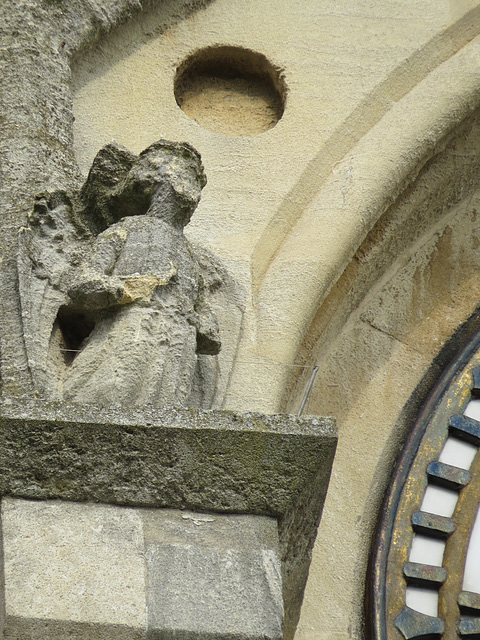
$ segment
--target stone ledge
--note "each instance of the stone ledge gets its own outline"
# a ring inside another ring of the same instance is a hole
[[[333,420],[328,418],[299,419],[288,415],[241,414],[224,411],[206,411],[170,408],[160,411],[96,410],[92,408],[39,403],[39,401],[3,401],[0,406],[0,494],[18,497],[44,499],[58,498],[79,501],[94,501],[135,506],[165,507],[282,516],[299,493],[313,481],[321,468],[329,470],[336,443],[336,433]]]

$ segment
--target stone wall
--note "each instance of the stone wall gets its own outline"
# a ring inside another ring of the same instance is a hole
[[[312,415],[334,414],[339,424],[339,447],[296,637],[302,640],[342,640],[363,638],[363,601],[369,549],[380,505],[397,454],[418,407],[456,347],[450,340],[477,309],[477,232],[479,57],[480,6],[476,0],[413,2],[309,2],[215,0],[211,2],[86,2],[67,11],[55,3],[24,0],[1,5],[5,124],[0,142],[4,175],[1,188],[2,296],[2,378],[5,394],[18,394],[30,385],[22,338],[15,270],[16,235],[31,208],[34,194],[46,186],[77,186],[99,148],[113,138],[137,153],[159,137],[188,141],[201,152],[209,180],[200,205],[187,231],[190,240],[216,256],[231,280],[230,314],[220,295],[214,300],[225,347],[219,358],[220,376],[215,408],[296,413],[314,366],[320,367],[305,412]],[[177,70],[207,52],[208,64],[192,67],[184,97],[178,98]],[[224,69],[225,47],[235,49]],[[32,43],[32,24],[40,34]]]

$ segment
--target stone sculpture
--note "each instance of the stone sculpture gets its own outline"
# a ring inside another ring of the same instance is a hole
[[[63,191],[38,197],[28,229],[22,231],[23,245],[19,261],[20,288],[26,303],[22,309],[29,362],[34,374],[52,395],[73,402],[106,405],[115,402],[131,405],[187,405],[194,386],[197,354],[217,355],[221,346],[216,319],[208,304],[208,289],[193,250],[182,232],[199,202],[206,179],[199,154],[190,145],[161,140],[151,145],[137,157],[115,143],[109,144],[97,154],[86,182],[79,195],[71,201]],[[39,333],[27,325],[39,321]],[[66,365],[58,376],[62,359]],[[48,346],[44,344],[48,332]]]

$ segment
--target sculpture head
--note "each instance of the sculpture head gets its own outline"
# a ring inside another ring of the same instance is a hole
[[[159,140],[151,145],[137,156],[115,142],[111,142],[100,150],[94,160],[89,175],[81,193],[82,215],[87,221],[87,225],[96,235],[125,216],[149,215],[162,217],[177,225],[186,226],[200,199],[201,191],[206,183],[206,177],[199,153],[190,144]]]
[[[164,140],[159,140],[140,153],[136,166],[132,168],[142,186],[152,197],[155,192],[164,193],[166,184],[170,187],[170,192],[173,192],[178,212],[177,218],[183,225],[187,224],[201,197],[201,192],[207,181],[200,155],[189,143],[177,143]],[[156,215],[154,207],[152,215]]]

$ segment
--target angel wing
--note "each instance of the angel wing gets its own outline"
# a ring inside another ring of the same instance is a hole
[[[29,367],[35,387],[40,392],[56,397],[56,382],[48,363],[51,340],[59,309],[66,301],[66,284],[69,279],[69,275],[81,258],[86,237],[72,223],[72,204],[65,191],[43,192],[35,198],[34,208],[28,219],[28,225],[19,231],[19,248],[17,262],[24,338]]]
[[[89,318],[69,315],[67,289],[90,241],[112,223],[112,195],[117,185],[127,173],[137,156],[115,142],[110,142],[97,153],[84,185],[72,202],[65,191],[44,192],[36,197],[33,211],[29,217],[27,227],[21,229],[19,236],[19,249],[17,262],[24,337],[28,362],[35,388],[40,392],[52,398],[60,398],[63,375],[71,343],[80,342],[92,327]]]

